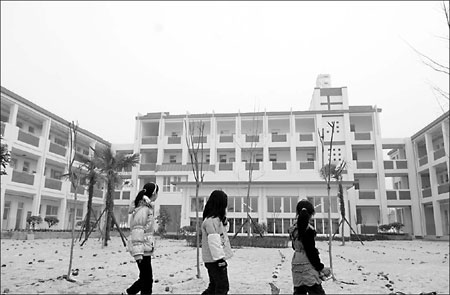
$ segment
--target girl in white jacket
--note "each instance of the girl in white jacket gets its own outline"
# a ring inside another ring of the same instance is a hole
[[[154,208],[153,204],[157,198],[159,187],[154,183],[147,183],[138,194],[134,202],[135,208],[129,213],[132,214],[130,227],[131,231],[127,247],[127,249],[136,260],[139,270],[139,279],[136,281],[126,290],[127,294],[137,294],[139,291],[142,294],[152,294],[152,290],[153,278],[151,262],[151,256],[155,248],[155,241],[153,236],[155,219],[154,218]]]
[[[226,218],[227,196],[223,191],[215,190],[211,194],[205,206],[203,213],[203,222],[201,227],[202,233],[202,255],[205,266],[207,268],[210,282],[207,288],[201,295],[212,294],[227,294],[229,290],[229,284],[227,272],[227,259],[231,258],[232,254],[231,248],[227,233],[229,226]]]

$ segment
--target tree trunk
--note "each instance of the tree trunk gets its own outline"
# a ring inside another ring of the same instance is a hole
[[[110,239],[110,233],[112,222],[112,217],[114,204],[113,197],[113,190],[112,185],[109,180],[108,183],[107,193],[106,208],[106,212],[105,233],[104,246],[107,246]]]
[[[197,278],[199,278],[201,277],[200,268],[200,255],[199,251],[200,245],[200,233],[199,214],[199,205],[198,196],[200,184],[197,181],[196,188],[196,244],[197,264]]]
[[[88,189],[88,194],[87,211],[85,223],[85,237],[87,237],[91,227],[91,221],[90,223],[91,217],[92,205],[93,195],[94,185],[93,183],[91,184],[92,179],[91,181],[90,179]]]
[[[67,280],[69,280],[71,275],[71,270],[73,258],[73,252],[75,236],[75,224],[76,212],[77,196],[77,192],[78,186],[75,186],[74,199],[74,209],[72,221],[71,241],[71,245],[70,254],[69,264],[67,276]]]
[[[342,241],[342,245],[345,245],[344,226],[345,216],[345,207],[343,193],[343,189],[342,184],[340,179],[339,181],[339,190],[338,195],[340,203],[341,219],[341,229]]]

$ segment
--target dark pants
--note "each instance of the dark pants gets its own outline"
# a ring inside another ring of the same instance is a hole
[[[205,267],[207,268],[210,281],[208,287],[201,295],[214,294],[227,294],[229,290],[229,284],[227,272],[227,267],[219,267],[217,262],[210,263],[205,263]]]
[[[294,287],[294,295],[302,295],[307,294],[311,295],[315,294],[320,295],[325,295],[325,292],[322,287],[321,284],[316,284],[312,286],[305,286],[303,285],[298,287]]]
[[[153,279],[151,261],[151,256],[143,256],[143,258],[141,262],[137,264],[140,272],[139,275],[139,279],[133,283],[133,285],[126,290],[128,294],[137,294],[140,290],[141,294],[152,294],[152,289]]]

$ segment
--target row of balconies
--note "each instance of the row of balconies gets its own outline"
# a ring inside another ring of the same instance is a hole
[[[433,160],[435,161],[445,156],[445,149],[443,148],[441,148],[433,152]],[[420,166],[418,167],[423,166],[428,163],[428,156],[426,155],[421,157],[420,157],[418,161],[419,165]]]
[[[216,144],[223,144],[235,142],[239,144],[253,143],[262,144],[264,143],[264,134],[252,135],[243,134],[237,135],[217,135]],[[184,137],[178,136],[143,136],[141,140],[142,145],[156,145],[160,142],[169,145],[180,145],[185,143]],[[295,144],[301,145],[306,143],[311,144],[315,144],[317,135],[311,132],[309,133],[296,133],[293,138]],[[269,143],[285,143],[290,146],[291,138],[290,134],[274,134],[268,133],[266,136]],[[372,132],[356,133],[352,132],[354,135],[352,140],[359,141],[365,141],[373,139]],[[193,137],[194,143],[202,143],[207,144],[212,142],[211,135],[206,135],[202,137],[197,136]]]

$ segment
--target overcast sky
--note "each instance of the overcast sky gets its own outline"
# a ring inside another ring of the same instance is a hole
[[[135,131],[135,116],[152,112],[168,112],[172,114],[230,112],[308,110],[317,75],[323,73],[331,74],[332,86],[348,86],[349,105],[372,105],[382,109],[381,121],[382,137],[410,137],[449,108],[443,99],[437,100],[430,87],[432,82],[448,91],[448,78],[427,68],[406,42],[422,52],[448,65],[448,40],[442,39],[448,32],[441,2],[426,1],[336,2],[221,2],[117,2],[64,1],[36,2],[9,2],[1,1],[1,85],[69,121],[75,120],[82,127],[113,143],[132,143]]]

